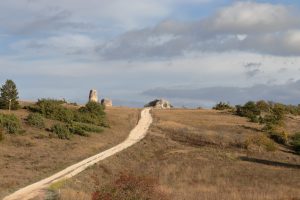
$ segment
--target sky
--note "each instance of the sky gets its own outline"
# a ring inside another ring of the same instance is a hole
[[[0,2],[0,84],[4,83],[6,79],[13,79],[18,87],[20,99],[27,100],[36,100],[40,98],[64,98],[71,102],[85,103],[90,89],[98,89],[99,98],[109,98],[116,105],[139,107],[154,99],[165,98],[177,107],[210,107],[221,101],[237,104],[242,104],[249,100],[258,100],[262,99],[290,104],[300,104],[300,1],[290,0],[259,0],[255,1],[217,0],[59,0],[11,0]]]

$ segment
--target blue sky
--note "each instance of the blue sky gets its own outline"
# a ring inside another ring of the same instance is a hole
[[[35,100],[44,97],[61,98],[82,103],[87,100],[89,89],[96,88],[100,94],[100,98],[112,98],[116,105],[141,106],[155,98],[167,98],[177,106],[198,106],[209,107],[220,101],[229,101],[236,104],[251,100],[263,99],[298,104],[300,93],[299,87],[300,63],[300,2],[292,0],[282,1],[272,1],[186,0],[111,0],[12,0],[0,2],[0,80],[3,84],[6,79],[13,79],[17,84],[21,99]]]

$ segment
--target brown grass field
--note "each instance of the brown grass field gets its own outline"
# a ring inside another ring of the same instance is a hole
[[[99,163],[55,188],[61,200],[78,200],[91,199],[92,195],[96,188],[110,188],[113,180],[118,179],[120,173],[144,177],[152,177],[155,181],[155,189],[164,195],[160,199],[208,200],[220,199],[237,200],[275,199],[290,200],[300,199],[300,157],[286,147],[276,145],[277,151],[268,152],[261,146],[253,144],[246,146],[244,145],[248,138],[262,136],[261,127],[257,124],[248,122],[246,118],[238,117],[226,112],[207,110],[188,110],[179,109],[175,110],[153,110],[154,121],[147,136],[143,141],[124,151]],[[286,129],[290,131],[300,130],[300,119],[288,117]],[[153,196],[145,199],[159,199]],[[122,199],[127,199],[126,192]]]
[[[68,166],[111,147],[119,143],[125,139],[130,131],[137,123],[140,110],[138,109],[122,108],[115,107],[113,108],[106,109],[108,120],[111,128],[107,128],[101,133],[92,133],[90,137],[84,137],[75,135],[71,140],[61,140],[57,138],[49,138],[49,132],[31,127],[25,124],[25,119],[29,113],[23,109],[12,112],[22,119],[22,129],[26,131],[26,132],[20,135],[12,135],[6,134],[4,140],[0,142],[0,199],[17,189],[47,177],[63,169]],[[46,126],[49,127],[55,122],[52,120],[46,120]],[[7,111],[0,110],[0,112],[7,113]]]

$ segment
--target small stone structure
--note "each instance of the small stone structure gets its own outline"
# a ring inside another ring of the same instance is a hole
[[[89,102],[98,102],[98,97],[97,90],[93,89],[91,91],[90,89],[89,98]]]
[[[112,107],[113,105],[112,100],[108,99],[102,99],[101,102],[101,104],[105,106],[106,107]]]
[[[173,107],[170,103],[169,101],[162,99],[157,99],[153,101],[152,101],[145,105],[145,107],[152,107],[162,109],[169,109]]]

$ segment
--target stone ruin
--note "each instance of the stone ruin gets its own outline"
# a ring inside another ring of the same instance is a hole
[[[99,102],[97,90],[93,89],[91,91],[90,89],[89,98],[89,102],[97,102],[97,103]],[[112,101],[113,100],[107,99],[102,99],[100,103],[106,107],[111,107],[113,106]]]
[[[98,97],[97,90],[93,89],[91,91],[90,89],[89,98],[89,102],[98,102]]]
[[[145,107],[152,107],[160,109],[169,109],[174,107],[170,104],[170,102],[169,101],[162,99],[157,99],[153,101],[152,101],[145,105]]]
[[[106,107],[112,107],[113,106],[112,101],[113,100],[107,99],[102,99],[101,102],[102,105]]]

